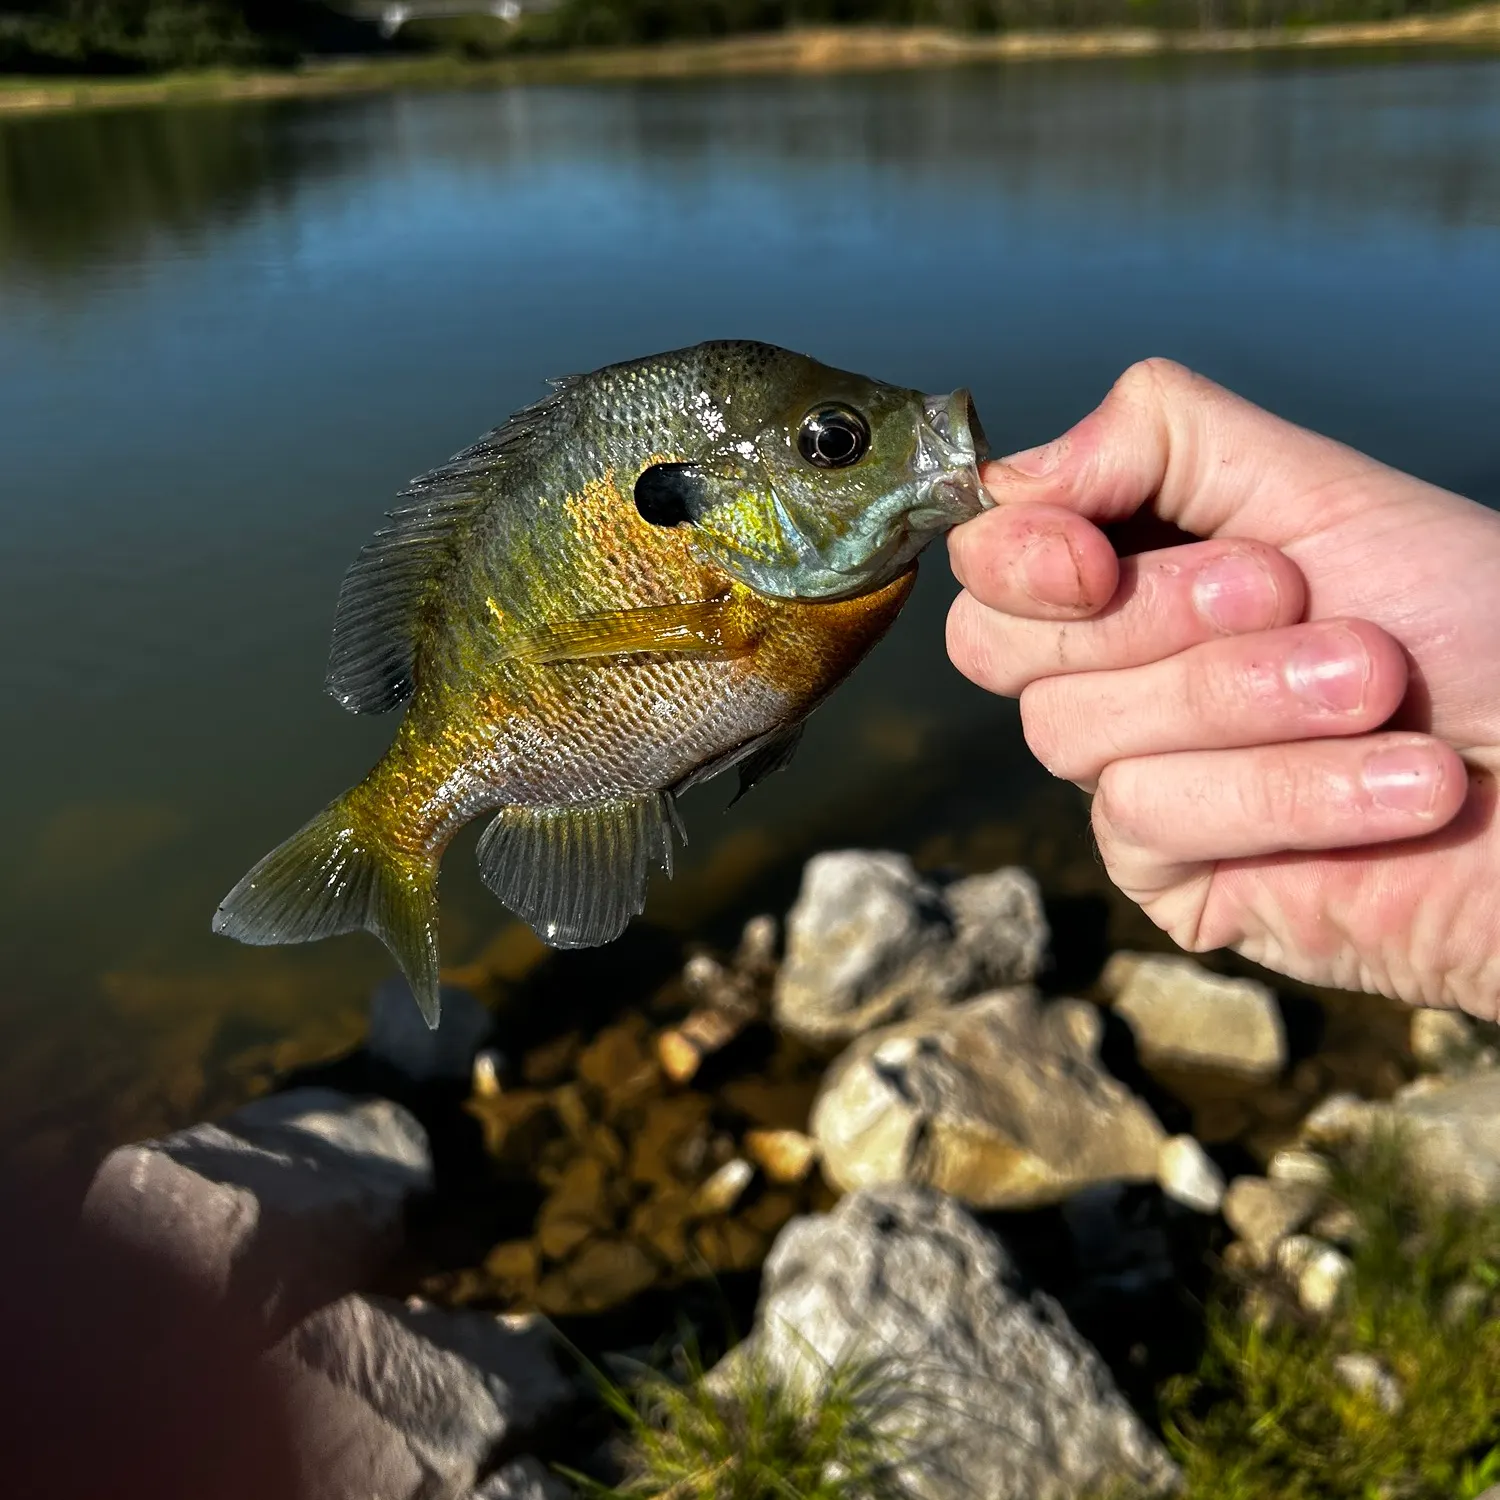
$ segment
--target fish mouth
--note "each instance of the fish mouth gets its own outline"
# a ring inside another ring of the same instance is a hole
[[[924,504],[909,519],[922,529],[940,530],[963,522],[994,505],[978,475],[978,465],[989,457],[989,445],[969,390],[961,387],[947,394],[923,396],[923,417],[919,427],[917,468],[932,477]]]

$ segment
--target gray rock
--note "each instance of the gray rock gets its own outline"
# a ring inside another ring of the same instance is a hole
[[[1302,1183],[1323,1189],[1328,1187],[1332,1179],[1332,1171],[1328,1160],[1319,1153],[1303,1148],[1290,1147],[1275,1151],[1267,1165],[1266,1176],[1274,1181]]]
[[[1039,893],[1032,878],[1021,870],[1003,870],[957,882],[946,890],[920,876],[904,855],[856,850],[825,853],[807,862],[798,898],[787,918],[785,956],[772,993],[775,1018],[783,1028],[815,1042],[841,1041],[904,1017],[936,1008],[990,985],[1024,983],[1038,972],[1049,940]]]
[[[158,1140],[118,1148],[102,1163],[85,1198],[82,1217],[92,1228],[173,1268],[203,1294],[260,1328],[269,1342],[307,1312],[375,1276],[402,1243],[406,1204],[432,1184],[425,1134],[409,1113],[386,1101],[360,1101],[328,1090],[298,1090],[257,1102],[218,1125],[202,1124]]]
[[[296,1327],[267,1357],[288,1382],[295,1445],[307,1492],[326,1500],[454,1500],[471,1492],[494,1465],[567,1417],[577,1395],[557,1364],[551,1337],[539,1322],[406,1306],[384,1299],[352,1295],[319,1310]],[[546,1490],[517,1488],[499,1493],[547,1495]]]
[[[1366,1101],[1342,1094],[1329,1097],[1305,1119],[1300,1130],[1303,1139],[1320,1146],[1356,1148],[1384,1134],[1397,1141],[1409,1157],[1410,1170],[1437,1199],[1479,1207],[1500,1205],[1500,1069],[1487,1068],[1458,1078],[1432,1076],[1416,1080],[1391,1101]]]
[[[1441,1089],[1400,1100],[1382,1109],[1411,1155],[1412,1166],[1429,1189],[1441,1199],[1478,1207],[1500,1205],[1500,1071],[1487,1070],[1458,1080]]]
[[[844,1190],[901,1182],[928,1184],[982,1208],[1021,1207],[1057,1201],[1095,1182],[1154,1179],[1165,1132],[1147,1106],[1099,1065],[1100,1020],[1095,1008],[1077,1000],[1040,1005],[1027,990],[997,993],[872,1033],[853,1044],[828,1072],[811,1119],[830,1183]]]
[[[1029,871],[1011,867],[963,879],[948,886],[942,894],[951,913],[957,944],[970,961],[970,988],[1009,987],[1029,982],[1042,972],[1050,938],[1039,887]]]
[[[1223,1175],[1198,1141],[1190,1135],[1178,1135],[1164,1142],[1158,1158],[1157,1180],[1166,1197],[1204,1214],[1217,1213],[1223,1203],[1225,1186]]]
[[[402,1106],[380,1097],[361,1100],[328,1088],[301,1088],[263,1097],[230,1114],[222,1123],[226,1129],[258,1145],[326,1163],[331,1169],[356,1170],[368,1179],[410,1196],[432,1188],[432,1167],[426,1134],[414,1116]]]
[[[1226,1221],[1246,1246],[1254,1264],[1264,1266],[1270,1263],[1280,1242],[1307,1223],[1323,1200],[1323,1191],[1318,1185],[1302,1182],[1276,1181],[1253,1176],[1242,1176],[1231,1182],[1225,1194],[1223,1210]]]
[[[576,1492],[559,1477],[534,1458],[524,1457],[508,1463],[487,1478],[472,1494],[469,1500],[576,1500]]]
[[[1188,958],[1118,952],[1107,965],[1100,983],[1134,1034],[1143,1060],[1149,1065],[1210,1069],[1260,1080],[1276,1076],[1286,1065],[1287,1051],[1282,1019],[1273,992],[1260,982],[1217,976]]]
[[[784,1231],[769,1259],[754,1334],[715,1375],[731,1391],[736,1370],[765,1371],[796,1389],[816,1392],[831,1365],[875,1361],[895,1394],[885,1420],[904,1457],[898,1477],[915,1500],[949,1500],[964,1494],[989,1500],[1063,1500],[1120,1483],[1157,1491],[1176,1482],[1176,1469],[1115,1388],[1106,1368],[1052,1300],[1024,1289],[1002,1245],[950,1198],[915,1187],[855,1193],[827,1215],[795,1221]]]
[[[440,989],[441,1017],[437,1028],[428,1028],[404,978],[392,976],[376,988],[371,999],[366,1046],[369,1054],[414,1082],[462,1081],[470,1077],[475,1057],[488,1040],[494,1028],[494,1016],[471,992],[458,986],[444,985]]]

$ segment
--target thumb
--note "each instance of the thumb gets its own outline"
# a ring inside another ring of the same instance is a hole
[[[984,477],[987,488],[1000,505],[1021,501],[1064,506],[1100,524],[1121,521],[1152,502],[1156,515],[1199,537],[1232,536],[1251,538],[1280,547],[1340,522],[1355,507],[1369,508],[1368,479],[1384,467],[1350,448],[1284,421],[1170,360],[1150,359],[1128,368],[1099,407],[1055,441],[988,465]]]

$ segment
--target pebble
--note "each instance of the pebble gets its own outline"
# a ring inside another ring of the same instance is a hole
[[[742,1140],[747,1157],[760,1168],[770,1182],[785,1185],[795,1185],[805,1180],[817,1162],[819,1151],[817,1141],[802,1132],[788,1129],[776,1130],[748,1130]]]
[[[735,1158],[717,1169],[698,1189],[693,1198],[693,1209],[698,1214],[706,1216],[724,1215],[732,1211],[754,1178],[755,1168],[751,1163],[741,1158]]]
[[[1424,1070],[1441,1071],[1468,1060],[1478,1049],[1477,1033],[1472,1022],[1464,1015],[1452,1010],[1418,1009],[1411,1016],[1409,1043],[1414,1061]]]
[[[1299,1234],[1286,1236],[1276,1248],[1276,1261],[1281,1273],[1295,1284],[1299,1303],[1308,1312],[1317,1316],[1327,1315],[1336,1306],[1354,1266],[1346,1255],[1312,1236]]]
[[[1209,1214],[1219,1212],[1226,1191],[1223,1175],[1198,1141],[1190,1135],[1177,1135],[1163,1143],[1158,1159],[1158,1183],[1167,1197],[1199,1212]]]
[[[1284,1148],[1274,1154],[1267,1165],[1266,1176],[1273,1181],[1302,1184],[1326,1190],[1331,1180],[1331,1169],[1326,1159],[1316,1152],[1303,1148]]]
[[[1332,1367],[1336,1377],[1350,1390],[1370,1396],[1386,1414],[1395,1414],[1403,1404],[1403,1393],[1399,1381],[1375,1356],[1362,1352],[1350,1352],[1335,1357]]]
[[[1225,1195],[1223,1209],[1226,1220],[1245,1245],[1254,1263],[1263,1266],[1270,1262],[1280,1242],[1303,1226],[1316,1210],[1321,1200],[1321,1190],[1309,1184],[1273,1181],[1255,1176],[1243,1176],[1231,1182]]]

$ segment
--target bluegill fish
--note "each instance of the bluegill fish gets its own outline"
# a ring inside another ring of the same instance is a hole
[[[214,930],[254,944],[303,942],[362,928],[381,938],[402,968],[430,1025],[438,1022],[437,872],[442,851],[464,823],[494,813],[477,849],[484,883],[550,945],[573,948],[610,942],[643,907],[651,867],[670,868],[679,791],[734,766],[743,789],[789,760],[805,720],[889,628],[911,590],[921,548],[985,504],[976,466],[982,438],[966,391],[934,398],[834,369],[771,345],[723,341],[658,355],[556,382],[551,394],[411,486],[348,572],[337,604],[327,688],[352,713],[406,708],[389,749],[368,776],[255,866],[218,907]]]

